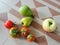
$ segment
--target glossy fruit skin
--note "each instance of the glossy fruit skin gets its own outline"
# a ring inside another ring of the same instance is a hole
[[[27,39],[30,43],[31,42],[35,40],[35,36],[33,34],[29,34],[27,37]]]
[[[30,32],[28,28],[28,27],[25,26],[21,28],[21,33],[25,38]]]
[[[17,27],[12,27],[10,30],[10,35],[13,39],[14,38],[20,37],[20,35],[19,31]]]
[[[31,24],[33,19],[30,17],[25,17],[20,20],[20,24],[23,26],[30,26],[30,24]]]
[[[9,29],[12,27],[13,23],[11,20],[7,20],[4,24],[5,27]]]
[[[20,14],[21,14],[26,17],[30,17],[34,18],[32,10],[26,5],[22,5],[24,6],[21,6],[19,10]]]

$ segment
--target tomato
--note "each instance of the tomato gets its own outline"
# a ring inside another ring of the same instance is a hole
[[[29,34],[27,37],[27,40],[31,42],[35,40],[35,36],[33,34]]]
[[[17,27],[12,27],[10,30],[10,36],[14,38],[16,38],[20,36],[20,33]]]
[[[22,27],[21,29],[21,33],[25,38],[30,32],[29,30],[28,27]]]
[[[18,27],[15,26],[10,29],[11,30],[18,30]]]
[[[13,22],[11,20],[7,20],[4,24],[5,27],[9,29],[12,27]]]

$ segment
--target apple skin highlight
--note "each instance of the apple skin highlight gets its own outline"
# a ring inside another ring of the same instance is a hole
[[[56,23],[53,19],[49,18],[49,19],[44,20],[42,25],[43,29],[47,32],[52,32],[56,30]],[[49,24],[50,21],[52,24]]]

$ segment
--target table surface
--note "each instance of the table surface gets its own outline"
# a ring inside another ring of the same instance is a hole
[[[14,22],[17,22],[15,23],[19,24],[19,22],[22,17],[19,13],[18,11],[19,9],[22,5],[28,5],[32,10],[35,16],[35,18],[34,18],[30,28],[33,34],[34,33],[38,39],[39,40],[40,40],[39,45],[60,45],[60,20],[59,22],[60,18],[60,0],[0,0],[0,45],[38,45],[38,43],[32,42],[28,42],[27,40],[21,39],[14,39],[9,36],[9,33],[8,28],[7,30],[4,26],[4,23],[5,21],[10,19],[11,20]],[[44,32],[41,26],[41,25],[43,21],[44,20],[48,18],[52,18],[56,21],[57,27],[56,31],[54,33],[50,33]],[[38,37],[39,37],[40,38],[38,38]]]

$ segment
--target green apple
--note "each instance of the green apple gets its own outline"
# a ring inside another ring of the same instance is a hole
[[[32,22],[32,18],[30,17],[25,17],[21,19],[20,24],[23,26],[30,26],[31,22]]]
[[[33,17],[34,18],[32,10],[26,5],[24,5],[20,7],[19,12],[20,14],[26,17]]]
[[[56,30],[56,21],[55,23],[54,19],[49,18],[49,19],[44,20],[42,26],[44,30],[48,32],[52,32]]]

